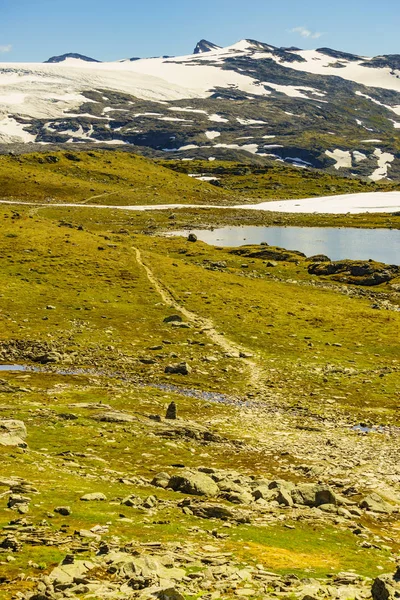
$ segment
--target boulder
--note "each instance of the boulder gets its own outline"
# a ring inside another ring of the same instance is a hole
[[[167,365],[165,369],[165,373],[168,374],[172,374],[189,375],[192,370],[190,366],[185,362],[181,362],[181,363],[173,365]]]
[[[195,473],[185,472],[179,475],[175,475],[171,477],[168,483],[168,487],[174,490],[193,495],[206,496],[217,496],[219,492],[219,489],[217,485],[208,475],[201,473]]]
[[[374,580],[371,591],[373,600],[394,600],[400,598],[400,567],[398,567],[396,573],[393,575],[389,574],[381,575]]]
[[[176,322],[181,323],[182,321],[182,317],[178,315],[172,315],[165,317],[163,321],[165,323],[169,323]]]
[[[250,523],[250,518],[248,514],[244,512],[229,509],[224,506],[216,504],[200,503],[202,504],[190,505],[189,508],[191,513],[197,517],[201,518],[210,519],[215,518],[224,521],[230,521],[238,523]]]
[[[371,493],[371,494],[367,496],[360,502],[359,507],[365,509],[372,512],[386,514],[390,514],[393,510],[392,506],[382,499],[379,495],[375,493]]]
[[[176,420],[177,418],[177,410],[176,403],[172,401],[169,405],[167,409],[165,418],[168,419],[172,420]]]
[[[91,569],[94,567],[94,564],[88,561],[74,561],[74,564],[62,564],[55,568],[49,575],[49,581],[57,585],[67,585],[72,583],[76,578],[80,578]]]
[[[156,474],[152,481],[151,482],[152,485],[166,489],[168,486],[170,479],[171,478],[169,474],[164,472],[159,472],[161,473]]]
[[[0,445],[5,446],[12,446],[27,447],[26,439],[27,435],[26,427],[23,421],[7,419],[0,419]]]
[[[54,509],[54,512],[59,514],[63,516],[67,516],[71,515],[71,511],[70,507],[66,506],[59,506]]]
[[[197,242],[197,236],[193,233],[189,233],[187,240],[190,242]]]
[[[311,507],[318,507],[322,505],[338,505],[345,502],[334,492],[327,486],[311,483],[304,483],[296,486],[291,493],[292,499],[294,503]]]
[[[79,499],[82,501],[105,501],[107,500],[106,496],[103,493],[97,492],[93,493],[89,493],[84,495]]]

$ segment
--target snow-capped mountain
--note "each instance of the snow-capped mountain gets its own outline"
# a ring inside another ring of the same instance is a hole
[[[197,44],[193,52],[193,54],[200,54],[211,51],[220,49],[221,47],[215,44],[204,39],[201,39]]]
[[[101,62],[97,60],[80,54],[74,53],[68,53],[58,56],[54,56],[45,61],[47,63],[59,63],[63,62],[69,58],[76,59],[88,62]]]
[[[400,179],[400,55],[389,55],[370,58],[325,48],[312,51],[277,47],[253,40],[243,40],[229,47],[221,48],[202,39],[197,45],[194,54],[178,57],[123,60],[105,63],[75,54],[64,55],[42,64],[0,64],[0,143],[128,145],[149,155],[186,159],[199,158],[237,158],[260,162],[282,160],[299,167],[328,169],[347,175],[360,175],[375,180],[385,178]]]

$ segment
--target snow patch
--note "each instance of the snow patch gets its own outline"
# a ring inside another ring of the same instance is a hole
[[[310,98],[306,93],[311,94],[320,97],[325,97],[325,93],[323,93],[316,89],[311,87],[301,86],[281,85],[273,83],[268,82],[264,82],[262,84],[272,88],[276,91],[284,94],[287,96],[295,98],[301,98],[309,100],[316,100],[316,98]]]
[[[341,168],[352,168],[352,157],[350,151],[346,151],[338,149],[333,150],[335,151],[328,151],[330,150],[325,151],[325,154],[336,161],[334,168],[338,170]]]
[[[382,149],[376,148],[374,154],[378,161],[378,168],[370,175],[369,179],[374,181],[378,181],[386,177],[388,173],[388,169],[391,165],[395,158],[393,154],[386,152],[382,152]]]
[[[237,118],[236,120],[242,125],[250,125],[261,124],[265,125],[266,124],[265,121],[251,119],[241,118]]]
[[[205,133],[206,137],[210,140],[212,140],[221,136],[220,132],[216,131],[206,131]]]
[[[36,136],[30,133],[24,129],[24,125],[20,123],[13,118],[9,116],[3,117],[2,119],[0,115],[0,142],[5,144],[12,143],[19,143],[23,142],[27,143],[36,141]]]
[[[209,120],[215,122],[226,123],[230,121],[218,114],[213,114],[208,116]]]
[[[248,205],[238,206],[235,208],[243,208],[253,210],[262,210],[286,213],[297,213],[338,214],[344,214],[348,213],[352,214],[400,211],[400,192],[373,192],[371,193],[364,193],[343,195],[292,200],[267,202],[253,205]]]

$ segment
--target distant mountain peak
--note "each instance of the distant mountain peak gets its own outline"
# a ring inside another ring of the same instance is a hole
[[[221,47],[217,45],[204,39],[201,39],[197,44],[193,52],[193,54],[200,54],[214,50],[216,50],[220,48]]]
[[[58,56],[54,56],[48,59],[45,63],[60,63],[70,58],[84,61],[89,62],[93,62],[97,63],[101,62],[97,60],[77,53],[68,53]]]

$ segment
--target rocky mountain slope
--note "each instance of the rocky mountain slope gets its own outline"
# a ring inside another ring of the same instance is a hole
[[[211,161],[216,158],[237,159],[263,164],[272,161],[282,161],[300,168],[318,168],[343,175],[363,177],[372,181],[400,178],[400,54],[369,58],[325,48],[313,51],[276,47],[252,40],[243,40],[229,47],[221,48],[205,40],[200,40],[191,56],[126,60],[107,63],[94,62],[78,55],[63,55],[43,64],[0,64],[0,147],[10,149],[10,144],[33,144],[126,146],[151,156],[180,159],[202,158]]]

